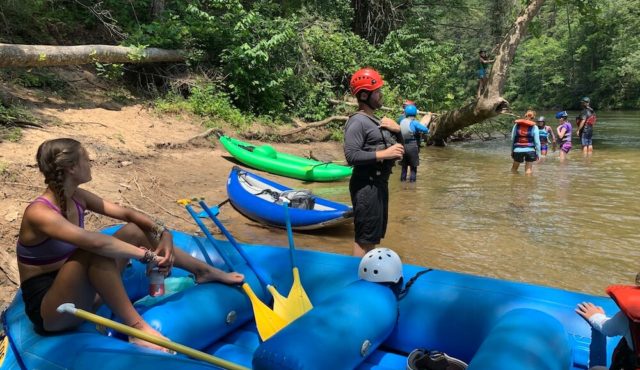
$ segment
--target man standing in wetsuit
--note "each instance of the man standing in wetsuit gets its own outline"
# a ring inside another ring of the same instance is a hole
[[[354,168],[349,187],[354,213],[355,239],[353,250],[353,256],[362,256],[376,246],[385,235],[387,226],[388,212],[388,180],[396,159],[402,159],[404,151],[399,125],[393,120],[386,117],[379,119],[374,116],[374,111],[382,107],[382,93],[380,89],[384,83],[378,72],[370,68],[363,68],[353,74],[350,84],[351,92],[357,99],[359,110],[349,118],[345,126],[344,145],[345,159]]]
[[[584,155],[588,155],[592,154],[593,150],[592,138],[593,134],[593,127],[596,122],[596,115],[594,109],[590,107],[590,97],[583,97],[580,102],[581,104],[582,110],[576,122],[578,126],[577,134],[581,139],[582,149]]]

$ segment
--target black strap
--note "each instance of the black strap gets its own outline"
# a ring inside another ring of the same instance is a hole
[[[408,280],[404,287],[400,291],[397,296],[398,301],[402,300],[408,293],[411,287],[419,277],[431,271],[433,271],[434,270],[430,268],[425,270],[420,271],[414,275],[411,279]]]
[[[255,194],[257,196],[263,194],[268,194],[276,200],[280,199],[281,193],[272,190],[268,188],[266,188],[260,192]]]

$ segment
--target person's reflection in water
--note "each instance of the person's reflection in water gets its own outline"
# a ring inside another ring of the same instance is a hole
[[[524,225],[528,223],[528,218],[531,213],[531,208],[532,196],[537,184],[537,178],[530,176],[511,176],[510,179],[509,194],[507,212],[518,225]]]
[[[568,175],[568,161],[561,161],[558,165],[557,173],[555,175],[557,180],[556,182],[557,186],[555,194],[558,201],[566,205],[571,189],[571,183],[570,179]]]

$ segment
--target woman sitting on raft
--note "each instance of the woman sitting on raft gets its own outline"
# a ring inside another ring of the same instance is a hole
[[[240,284],[245,276],[236,272],[227,273],[210,266],[173,247],[171,232],[144,214],[116,205],[78,186],[92,180],[90,159],[87,152],[79,142],[73,139],[63,138],[46,141],[41,144],[36,155],[37,164],[45,179],[47,187],[43,194],[28,205],[23,216],[17,243],[17,254],[22,294],[27,315],[39,334],[49,334],[72,329],[80,324],[81,320],[72,315],[58,313],[56,309],[60,304],[70,302],[85,310],[95,310],[103,301],[127,325],[157,336],[163,337],[145,322],[134,308],[125,291],[121,277],[121,272],[129,259],[136,259],[151,266],[158,266],[166,275],[174,265],[193,273],[198,283],[218,281],[228,284]],[[84,210],[90,211],[128,222],[112,236],[84,229]],[[160,348],[138,339],[130,338],[131,342],[153,348]]]

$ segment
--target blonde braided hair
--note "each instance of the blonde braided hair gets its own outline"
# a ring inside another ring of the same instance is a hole
[[[42,143],[37,150],[36,159],[40,172],[45,176],[45,182],[52,190],[60,207],[63,217],[67,217],[67,199],[64,193],[64,183],[66,175],[65,170],[76,165],[79,161],[81,154],[81,144],[76,140],[69,138],[60,138],[58,139],[48,140]]]

